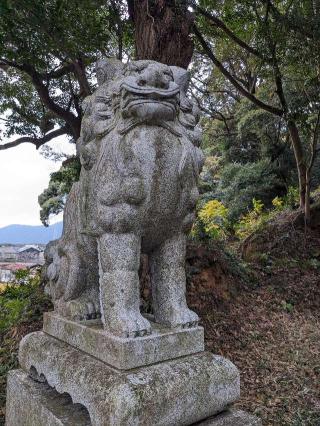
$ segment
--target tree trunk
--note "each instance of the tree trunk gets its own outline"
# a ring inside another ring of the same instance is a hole
[[[136,59],[148,59],[153,60],[167,64],[187,68],[191,60],[193,52],[193,42],[190,36],[194,19],[193,13],[189,11],[185,0],[128,0],[129,14],[134,23],[135,31],[135,39]]]
[[[305,202],[305,206],[304,210],[305,214],[305,222],[307,226],[310,226],[311,222],[311,218],[310,199],[311,187],[310,182],[311,184],[311,179],[310,170],[307,169],[306,172],[306,185]]]
[[[305,162],[305,157],[303,149],[302,142],[300,138],[298,130],[294,121],[289,119],[287,123],[291,139],[297,167],[298,173],[299,183],[300,205],[301,209],[305,209],[306,205],[306,195],[307,183],[306,179],[307,169]]]

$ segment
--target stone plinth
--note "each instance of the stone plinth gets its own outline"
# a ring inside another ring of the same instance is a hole
[[[8,394],[9,398],[7,406],[7,425],[24,426],[92,426],[89,415],[86,409],[79,404],[73,404],[71,399],[64,395],[60,395],[46,384],[38,383],[33,380],[22,370],[14,370],[9,373],[8,378]],[[206,420],[195,424],[194,426],[261,426],[262,424],[256,417],[239,410],[227,410],[222,413]]]
[[[204,351],[204,343],[203,328],[198,326],[197,327],[173,330],[155,323],[149,319],[152,326],[152,334],[147,336],[136,338],[123,338],[112,335],[108,333],[104,330],[101,322],[93,320],[82,323],[68,320],[53,313],[46,313],[44,316],[44,331],[48,334],[73,346],[116,368],[126,370],[146,365],[149,365],[168,360]]]
[[[60,394],[46,384],[42,383],[38,383],[30,378],[23,370],[13,370],[8,373],[7,387],[6,425],[23,426],[92,426],[87,410],[79,404],[73,404],[70,396]]]
[[[125,371],[118,370],[77,349],[42,332],[36,332],[25,337],[21,343],[19,357],[21,367],[26,371],[36,370],[39,377],[45,378],[48,384],[58,392],[70,395],[73,402],[81,404],[88,410],[92,426],[124,426],[135,425],[170,426],[189,425],[207,418],[223,411],[239,398],[240,391],[239,374],[237,369],[230,361],[207,352],[187,356],[152,365]],[[8,426],[14,426],[9,421]]]

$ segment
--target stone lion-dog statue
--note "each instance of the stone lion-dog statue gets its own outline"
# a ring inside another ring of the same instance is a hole
[[[48,244],[45,252],[47,285],[47,291],[52,297],[56,313],[74,320],[86,320],[101,317],[106,331],[120,337],[138,337],[151,333],[151,323],[140,313],[139,268],[141,252],[147,254],[149,259],[154,317],[155,322],[171,328],[195,327],[200,318],[187,307],[185,264],[186,237],[192,226],[198,193],[197,183],[203,162],[203,155],[199,147],[201,134],[197,126],[199,119],[199,109],[188,98],[189,73],[182,68],[172,67],[150,60],[133,61],[125,65],[114,59],[104,59],[97,63],[98,87],[94,94],[85,100],[81,135],[77,143],[77,150],[82,166],[79,181],[74,184],[66,202],[62,238]]]

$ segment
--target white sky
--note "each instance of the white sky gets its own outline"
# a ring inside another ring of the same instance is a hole
[[[39,214],[40,208],[38,204],[38,196],[48,185],[50,174],[59,169],[61,162],[55,162],[46,159],[30,144],[22,144],[21,146],[0,151],[0,227],[14,224],[41,225]],[[62,137],[56,139],[48,144],[57,152],[62,152],[70,154],[74,152],[75,147]],[[58,218],[53,218],[50,223],[56,222]],[[3,139],[2,143],[8,142]]]

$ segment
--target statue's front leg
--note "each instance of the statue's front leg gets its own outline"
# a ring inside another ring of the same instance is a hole
[[[134,234],[111,234],[107,233],[100,237],[98,245],[100,266],[100,296],[102,316],[103,323],[106,330],[115,335],[123,337],[135,337],[144,335],[150,333],[151,329],[150,323],[140,314],[140,303],[139,280],[138,271],[140,259],[140,238]]]
[[[150,257],[151,265],[151,278],[152,286],[153,306],[156,322],[161,323],[170,327],[191,327],[196,326],[199,320],[198,315],[189,309],[186,302],[186,281],[185,266],[186,238],[184,234],[177,234],[164,242],[159,248],[152,253]]]

